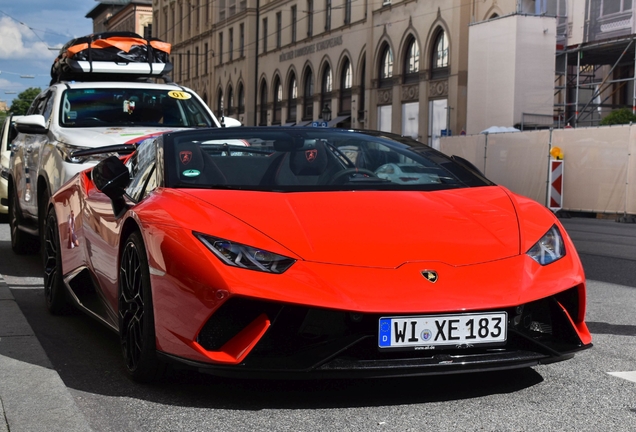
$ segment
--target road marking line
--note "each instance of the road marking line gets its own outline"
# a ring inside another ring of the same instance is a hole
[[[608,374],[621,378],[625,379],[629,381],[636,382],[636,371],[630,371],[626,372],[608,372]]]

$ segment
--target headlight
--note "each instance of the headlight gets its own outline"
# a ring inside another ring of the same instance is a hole
[[[73,157],[71,153],[81,150],[85,150],[91,147],[83,147],[60,143],[59,142],[55,145],[62,157],[65,162],[79,164],[91,161],[94,162],[98,162],[105,159],[114,153],[104,154],[100,154],[88,156],[77,157]]]
[[[198,233],[193,234],[224,263],[231,266],[270,273],[280,274],[284,272],[293,265],[296,260],[264,250],[237,243],[227,240]]]
[[[547,265],[565,256],[565,249],[562,237],[556,225],[553,225],[550,229],[527,253],[527,254],[541,265]]]

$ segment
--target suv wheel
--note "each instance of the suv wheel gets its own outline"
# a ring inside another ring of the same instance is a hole
[[[37,238],[25,232],[20,230],[21,218],[17,194],[14,190],[10,191],[9,204],[9,220],[12,250],[17,254],[35,254],[39,249],[39,242]]]

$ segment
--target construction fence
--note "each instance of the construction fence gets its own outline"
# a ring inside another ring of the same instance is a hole
[[[584,128],[484,134],[464,136],[443,137],[440,141],[441,151],[449,155],[458,155],[470,161],[492,181],[520,194],[547,205],[550,191],[549,177],[550,151],[553,147],[560,147],[563,157],[562,210],[573,211],[635,215],[636,211],[636,125],[621,125]]]

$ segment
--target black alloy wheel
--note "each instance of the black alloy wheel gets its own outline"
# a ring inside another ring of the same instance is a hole
[[[134,232],[127,239],[121,255],[119,277],[119,324],[120,342],[127,372],[132,379],[139,382],[150,382],[156,380],[163,371],[164,365],[158,359],[156,353],[154,318],[149,269],[146,252],[140,232]]]
[[[65,314],[71,312],[71,307],[64,284],[63,279],[61,259],[61,244],[57,219],[54,208],[51,208],[47,214],[44,231],[43,242],[44,270],[44,292],[47,309],[53,314]]]
[[[19,229],[21,222],[21,216],[19,208],[18,196],[15,190],[10,190],[9,205],[9,219],[11,242],[12,249],[15,253],[20,255],[29,254],[33,254],[39,250],[39,243],[35,237]]]

